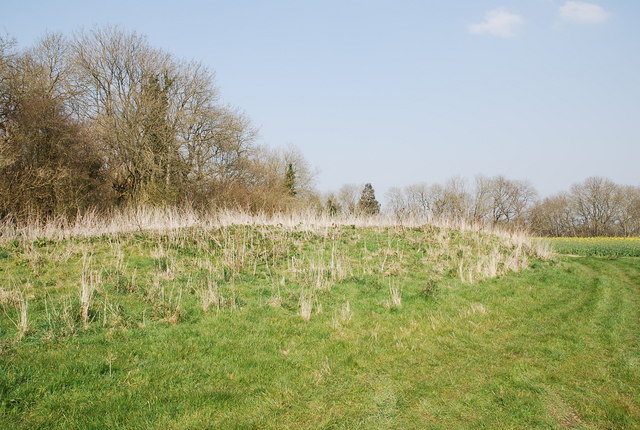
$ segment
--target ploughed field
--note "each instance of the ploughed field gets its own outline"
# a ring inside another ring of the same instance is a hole
[[[543,243],[522,236],[443,227],[237,226],[214,228],[189,228],[56,240],[17,240],[0,244],[0,428],[495,428],[640,428],[640,259],[551,256]]]

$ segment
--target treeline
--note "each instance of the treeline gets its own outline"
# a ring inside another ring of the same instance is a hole
[[[388,209],[394,216],[402,217],[409,216],[470,220],[487,224],[527,228],[536,234],[544,236],[640,236],[640,187],[615,184],[606,178],[590,177],[581,183],[573,185],[570,190],[541,200],[531,184],[525,181],[510,180],[502,176],[489,177],[477,176],[473,184],[459,178],[451,179],[443,185],[418,184],[400,188],[393,188],[387,193]]]
[[[14,40],[0,37],[0,218],[24,219],[28,217],[72,216],[90,208],[103,210],[132,205],[188,205],[198,208],[237,206],[254,211],[273,211],[293,206],[305,200],[310,189],[310,171],[303,157],[297,151],[275,151],[256,145],[256,131],[244,115],[220,103],[211,72],[198,62],[185,62],[149,45],[145,37],[115,28],[107,28],[81,33],[71,38],[56,34],[46,36],[34,47],[17,51]]]
[[[186,206],[196,210],[239,208],[249,212],[269,213],[305,209],[335,216],[342,214],[375,215],[382,211],[372,185],[344,185],[338,192],[322,197],[312,188],[312,171],[302,155],[294,149],[276,151],[256,144],[256,131],[246,116],[220,102],[211,71],[199,63],[182,61],[150,45],[144,36],[114,28],[102,28],[68,37],[58,34],[47,35],[32,48],[17,50],[14,40],[0,37],[0,220],[18,222],[55,217],[71,218],[88,210],[106,213],[115,209],[144,206]],[[494,225],[528,228],[539,235],[567,236],[640,235],[640,187],[618,185],[604,178],[590,178],[560,194],[541,200],[529,182],[479,176],[472,185],[459,177],[437,185],[418,184],[388,191],[386,212],[398,217],[468,220]]]

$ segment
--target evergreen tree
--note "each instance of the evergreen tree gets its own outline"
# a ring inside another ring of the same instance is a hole
[[[361,213],[368,215],[374,215],[379,214],[380,210],[380,203],[376,200],[375,196],[375,192],[371,184],[367,183],[364,187],[358,204],[358,208]]]
[[[296,186],[296,175],[295,170],[292,163],[288,163],[287,169],[285,173],[284,182],[284,186],[288,194],[293,197],[297,195]]]
[[[326,205],[326,209],[327,213],[331,216],[335,216],[340,212],[340,208],[336,201],[335,201],[334,197],[331,196],[327,198]]]

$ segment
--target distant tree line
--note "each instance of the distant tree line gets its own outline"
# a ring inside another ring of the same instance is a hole
[[[477,176],[473,184],[459,178],[452,179],[443,184],[420,184],[391,189],[387,194],[388,211],[398,217],[412,216],[466,220],[509,227],[527,228],[538,235],[549,236],[640,236],[640,187],[615,184],[606,178],[590,177],[581,183],[573,185],[570,190],[541,200],[531,184],[525,181],[510,180],[502,176],[489,177]]]
[[[300,152],[294,149],[274,150],[256,144],[256,130],[243,114],[220,103],[211,72],[199,63],[183,61],[149,45],[145,37],[111,27],[79,33],[73,37],[50,33],[32,48],[17,50],[15,41],[0,36],[0,219],[20,222],[35,218],[72,217],[87,210],[107,211],[130,206],[187,206],[207,210],[228,206],[258,212],[310,209],[332,216],[343,214],[376,215],[382,210],[372,185],[347,185],[323,198],[312,187],[313,172]],[[603,178],[589,178],[566,192],[541,200],[530,183],[499,177],[478,176],[473,184],[456,177],[443,184],[417,184],[388,191],[386,212],[397,217],[423,217],[473,221],[487,224],[530,229],[536,234],[559,236],[640,235],[640,187],[619,185]]]
[[[592,177],[579,184],[573,185],[569,191],[557,194],[539,202],[532,208],[530,220],[530,227],[541,235],[560,236],[636,236],[640,235],[640,187],[616,184],[606,178]]]
[[[187,204],[198,207],[240,206],[250,210],[271,211],[293,206],[309,197],[311,172],[303,157],[296,150],[276,151],[256,145],[256,131],[244,115],[220,103],[211,72],[197,62],[185,62],[149,45],[145,37],[115,28],[106,28],[80,33],[71,39],[59,34],[46,35],[36,46],[18,51],[14,40],[0,37],[0,218],[23,219],[27,217],[70,216],[89,208],[107,209],[138,204],[169,205]]]

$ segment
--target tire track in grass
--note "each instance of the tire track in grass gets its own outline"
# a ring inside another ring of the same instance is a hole
[[[628,280],[635,275],[629,276],[629,269],[615,260],[592,258],[581,258],[572,260],[580,269],[584,284],[575,286],[576,295],[586,295],[587,299],[574,309],[573,317],[560,332],[572,332],[582,348],[574,352],[571,358],[558,365],[558,372],[569,374],[571,384],[560,391],[552,390],[550,396],[569,406],[560,417],[559,424],[566,422],[581,423],[583,418],[587,423],[605,415],[609,422],[626,427],[640,418],[637,402],[637,389],[632,387],[640,386],[637,363],[638,351],[636,346],[640,327],[637,284]],[[586,402],[587,398],[596,393],[596,401]],[[578,411],[569,405],[581,403]],[[575,420],[566,420],[566,416],[574,416]]]
[[[630,424],[629,416],[640,416],[640,407],[632,400],[638,396],[633,387],[640,387],[640,350],[639,346],[640,336],[640,287],[638,281],[638,261],[590,259],[582,262],[592,267],[607,278],[607,301],[600,306],[593,322],[603,350],[604,370],[608,373],[606,377],[615,390],[614,394],[609,396],[613,406],[609,412],[619,422]]]

